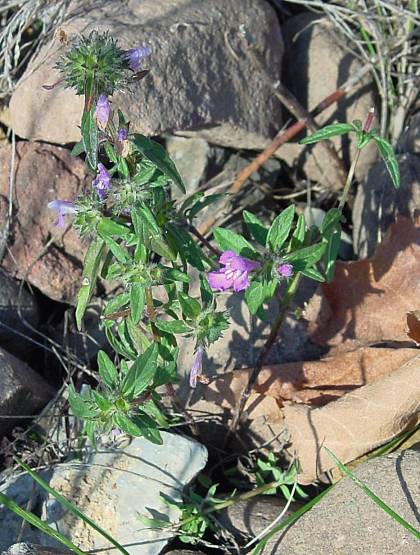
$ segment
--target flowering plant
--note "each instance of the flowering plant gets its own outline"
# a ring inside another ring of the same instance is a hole
[[[343,205],[348,186],[338,209],[329,210],[319,229],[309,229],[302,214],[296,217],[294,205],[290,205],[277,216],[268,228],[252,213],[243,211],[247,238],[228,229],[217,228],[212,232],[217,248],[201,236],[193,224],[198,212],[221,197],[197,192],[178,202],[171,199],[170,186],[175,184],[185,195],[185,187],[175,165],[161,145],[130,129],[130,124],[120,110],[114,110],[110,98],[115,91],[127,89],[133,78],[141,78],[147,72],[140,68],[152,51],[146,44],[123,52],[109,35],[94,32],[76,43],[57,63],[67,85],[86,98],[81,121],[81,139],[72,150],[74,156],[84,154],[86,163],[92,174],[92,189],[86,197],[75,199],[55,199],[48,205],[57,212],[57,225],[64,225],[65,218],[74,217],[73,224],[89,242],[76,309],[76,321],[80,330],[85,311],[95,290],[97,279],[118,280],[121,290],[106,303],[102,317],[106,335],[115,355],[111,358],[102,350],[98,355],[100,382],[95,390],[85,386],[80,393],[71,385],[69,389],[69,400],[73,413],[85,421],[85,431],[93,442],[97,430],[108,432],[120,430],[132,436],[143,436],[155,443],[162,443],[159,428],[168,424],[159,407],[160,396],[156,389],[176,381],[178,348],[177,337],[185,336],[194,341],[196,355],[190,377],[191,387],[202,379],[203,356],[207,347],[219,339],[228,326],[228,312],[217,308],[217,292],[243,293],[250,313],[264,320],[266,304],[284,283],[285,291],[280,300],[278,316],[238,408],[238,417],[266,355],[271,347],[302,276],[321,282],[332,278],[340,240]],[[308,140],[318,140],[351,131],[358,135],[360,148],[373,138],[393,171],[396,186],[398,179],[397,170],[385,142],[359,122],[328,127]],[[200,294],[197,298],[190,293],[191,267],[199,272]]]

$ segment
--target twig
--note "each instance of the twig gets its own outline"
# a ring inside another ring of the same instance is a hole
[[[192,224],[188,224],[188,228],[191,233],[196,237],[212,252],[218,257],[222,254],[220,250],[215,247],[201,234],[199,230],[195,228]]]

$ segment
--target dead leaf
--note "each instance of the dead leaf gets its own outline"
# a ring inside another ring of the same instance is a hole
[[[418,310],[416,311],[411,311],[407,313],[407,323],[409,330],[407,334],[410,338],[414,340],[418,344],[420,344],[420,311]]]
[[[364,342],[372,342],[385,340],[406,341],[406,315],[417,303],[420,296],[420,216],[415,223],[402,217],[390,228],[383,242],[379,245],[371,258],[353,262],[337,262],[335,278],[332,283],[320,285],[320,296],[310,301],[304,316],[310,323],[311,338],[318,344],[337,345],[349,340],[360,340]]]
[[[420,422],[420,355],[417,355],[403,365],[396,371],[372,384],[364,386],[321,408],[312,408],[302,405],[292,404],[283,408],[286,424],[291,436],[292,445],[301,466],[300,483],[307,484],[319,478],[334,465],[323,447],[328,447],[342,462],[347,463],[386,443],[394,437],[406,430],[414,428]]]

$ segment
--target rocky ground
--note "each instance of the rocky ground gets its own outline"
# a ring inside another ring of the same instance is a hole
[[[241,295],[223,299],[231,314],[231,326],[220,341],[207,351],[204,365],[212,383],[191,392],[184,379],[191,367],[194,345],[180,341],[180,381],[175,414],[188,406],[192,420],[164,434],[165,444],[160,448],[141,440],[86,456],[86,467],[73,465],[77,426],[62,395],[71,374],[81,383],[96,380],[96,353],[108,345],[100,325],[100,307],[117,285],[101,281],[86,315],[84,333],[76,332],[74,310],[87,245],[72,228],[57,229],[47,203],[56,198],[74,198],[92,185],[83,161],[70,155],[71,146],[80,139],[81,98],[61,87],[46,92],[41,86],[58,80],[54,64],[64,46],[53,29],[44,45],[31,57],[12,94],[3,97],[0,113],[0,220],[0,424],[1,458],[0,490],[73,538],[85,550],[105,548],[91,530],[76,522],[14,466],[13,454],[43,469],[51,485],[75,501],[128,548],[129,554],[174,554],[227,552],[204,545],[172,550],[173,535],[141,530],[134,511],[173,517],[158,495],[161,490],[176,497],[203,469],[220,462],[220,446],[234,401],[223,398],[217,379],[251,367],[270,330],[274,311],[266,323],[249,316]],[[318,125],[364,118],[371,107],[381,114],[381,100],[374,74],[363,71],[364,60],[354,54],[332,18],[310,12],[303,4],[262,0],[136,0],[95,2],[72,2],[62,25],[67,34],[104,30],[121,39],[123,49],[143,41],[151,46],[150,75],[133,85],[130,94],[116,94],[112,101],[129,115],[132,128],[165,144],[189,191],[230,192],[236,178],[294,117],[276,93],[277,81],[293,94],[303,110],[309,111],[358,73],[363,74],[350,91],[318,116]],[[241,210],[246,208],[267,222],[292,201],[297,211],[316,224],[334,204],[356,149],[355,143],[336,136],[331,143],[340,163],[322,145],[299,146],[300,133],[277,150],[214,213],[203,211],[199,224],[204,231],[209,221],[239,229]],[[420,105],[410,97],[401,131],[394,141],[401,173],[401,188],[393,189],[384,164],[371,146],[362,151],[340,247],[340,259],[345,263],[373,256],[389,230],[401,216],[415,221],[420,204]],[[365,554],[415,553],[415,538],[396,524],[348,478],[341,480],[318,505],[270,543],[266,552]],[[289,365],[286,372],[305,372],[305,361],[325,362],[324,355],[339,356],[346,339],[361,349],[361,338],[382,349],[384,340],[400,342],[398,362],[394,352],[374,353],[375,362],[393,356],[387,375],[414,359],[413,371],[419,371],[418,345],[401,330],[390,335],[368,332],[338,341],[320,340],[299,309],[314,298],[316,286],[304,282],[267,363]],[[367,461],[357,468],[356,475],[414,527],[419,524],[418,450],[413,449]],[[252,419],[239,445],[242,451],[268,448],[282,454],[292,428],[281,408],[285,402],[320,407],[300,394],[304,386],[288,374],[288,392],[263,394],[264,403],[249,411]],[[275,519],[286,504],[279,496],[261,496],[223,511],[219,521],[237,545],[243,545]],[[406,264],[390,282],[380,282],[382,294],[391,289],[408,300],[402,307],[388,296],[389,312],[418,310],[419,233],[418,220],[399,243],[390,245],[389,252],[404,252]],[[0,506],[0,550],[9,555],[67,553],[58,544]],[[392,436],[418,424],[420,393],[413,382],[410,415],[394,412],[402,427],[383,425]],[[336,382],[332,401],[385,377],[384,369],[373,377],[349,383],[349,373]],[[212,480],[234,489],[219,467]],[[373,441],[356,453],[355,458],[380,445]],[[260,52],[263,74],[251,52]],[[334,358],[333,373],[344,364]],[[306,482],[321,483],[317,474]],[[354,281],[354,290],[366,286]],[[307,390],[321,387],[315,381]]]

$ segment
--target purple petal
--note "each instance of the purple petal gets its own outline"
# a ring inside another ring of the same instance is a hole
[[[291,278],[294,272],[292,264],[284,263],[282,263],[277,266],[277,270],[282,277]]]
[[[235,292],[238,292],[244,290],[248,288],[250,284],[248,277],[248,275],[245,271],[238,276],[233,278],[233,288]]]
[[[92,185],[96,190],[101,200],[105,199],[106,191],[111,188],[110,180],[111,182],[111,177],[102,163],[98,163],[98,173],[96,177],[92,182]]]
[[[77,210],[74,204],[70,201],[56,199],[56,200],[52,201],[48,204],[48,208],[55,210],[57,214],[57,219],[54,224],[59,227],[64,227],[65,224],[64,217],[65,214],[76,214]]]
[[[232,251],[226,251],[219,257],[219,262],[229,268],[235,271],[237,270],[242,271],[249,272],[254,270],[260,267],[259,263],[248,259],[237,254]]]
[[[110,105],[108,100],[105,95],[100,95],[97,101],[96,107],[94,115],[95,117],[100,123],[103,129],[106,127],[110,116]]]
[[[127,139],[128,135],[128,129],[124,128],[120,128],[117,135],[117,140],[121,142],[125,141]]]
[[[126,52],[124,57],[127,61],[130,68],[136,74],[140,69],[142,61],[151,54],[151,48],[145,45],[141,45],[141,46],[131,49]]]
[[[214,290],[222,291],[226,291],[228,289],[232,286],[232,277],[227,278],[224,270],[218,270],[220,271],[212,272],[208,273],[207,277],[211,288]]]
[[[203,347],[199,346],[197,350],[194,362],[190,372],[190,386],[195,389],[197,382],[197,378],[199,374],[200,376],[202,369],[202,362],[204,351]]]
[[[231,263],[231,261],[239,256],[235,252],[231,251],[226,251],[222,253],[219,259],[219,263],[223,265],[226,265]]]

